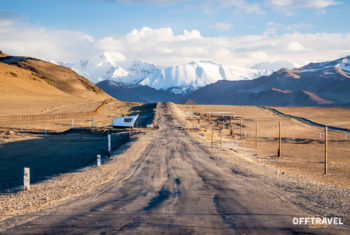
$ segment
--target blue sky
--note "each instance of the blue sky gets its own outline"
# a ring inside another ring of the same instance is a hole
[[[121,53],[128,58],[144,60],[154,63],[160,63],[168,58],[168,63],[185,63],[191,60],[202,59],[212,59],[220,63],[228,63],[249,56],[242,64],[248,67],[256,61],[271,61],[291,59],[294,64],[302,64],[311,61],[336,58],[350,53],[350,43],[346,43],[350,33],[348,14],[350,10],[350,1],[338,0],[265,0],[261,1],[245,0],[205,0],[199,1],[169,0],[7,0],[0,0],[0,45],[6,46],[1,50],[55,60],[78,60],[80,55],[85,57],[109,51]],[[193,53],[178,53],[178,51],[184,51],[194,48]],[[17,39],[22,32],[27,39]],[[159,50],[150,54],[155,46]],[[218,55],[217,51],[223,51],[223,56]],[[184,31],[193,33],[188,37]],[[335,40],[339,41],[339,45],[333,45]],[[82,52],[89,48],[91,53]],[[133,52],[130,47],[139,49]],[[228,45],[235,42],[235,47]],[[284,42],[287,46],[282,49]],[[316,45],[311,44],[316,40]]]
[[[165,0],[163,4],[151,3],[144,3],[137,1],[142,3],[125,3],[129,1],[86,0],[2,0],[0,4],[2,10],[16,13],[21,16],[23,22],[58,30],[65,30],[80,31],[98,37],[125,34],[136,28],[148,27],[155,28],[171,27],[175,33],[179,33],[186,29],[198,29],[203,36],[211,36],[222,35],[231,36],[255,34],[263,33],[267,29],[269,21],[285,25],[305,25],[297,30],[314,33],[318,32],[331,33],[349,32],[349,27],[346,23],[350,8],[350,1],[330,1],[327,7],[305,7],[290,6],[284,8],[264,4],[260,1],[246,1],[251,4],[260,3],[259,10],[249,12],[248,7],[229,6],[225,7],[214,4],[207,7],[201,4],[202,1],[170,1],[167,5]],[[224,23],[231,26],[226,30],[218,30],[215,26],[219,23]]]

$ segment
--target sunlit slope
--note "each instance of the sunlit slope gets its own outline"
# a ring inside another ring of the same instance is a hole
[[[1,108],[0,115],[14,115],[37,114],[57,113],[78,112],[84,112],[94,110],[102,101],[111,97],[86,79],[80,76],[68,68],[32,58],[6,56],[3,52],[0,57],[0,106]]]

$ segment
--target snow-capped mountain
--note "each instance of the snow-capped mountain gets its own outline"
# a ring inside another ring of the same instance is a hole
[[[164,67],[137,61],[130,61],[123,55],[117,52],[106,52],[96,57],[74,63],[64,65],[71,68],[94,83],[97,83],[106,80],[111,80],[125,84],[136,84],[146,86],[160,90],[167,90],[177,94],[186,94],[204,86],[214,83],[219,80],[228,80],[230,81],[254,79],[263,75],[268,75],[277,70],[270,67],[266,69],[262,68],[262,65],[258,66],[260,68],[244,68],[232,65],[222,65],[207,61],[201,61],[191,62],[187,64],[175,65]]]
[[[333,75],[340,74],[348,78],[350,78],[350,56],[348,56],[335,60],[326,62],[318,63],[311,63],[298,69],[299,74],[300,73],[308,73],[315,72],[320,74],[320,76],[325,75]]]
[[[102,54],[102,55],[74,63],[60,63],[66,66],[71,68],[78,73],[83,76],[90,80],[91,82],[96,83],[106,80],[113,80],[124,83],[129,84],[136,84],[143,78],[149,74],[157,70],[157,69],[154,65],[137,61],[130,62],[125,56],[117,52],[106,52]]]
[[[252,69],[248,68],[243,68],[236,66],[224,66],[208,61],[199,61],[181,65],[176,65],[158,69],[154,72],[149,74],[140,81],[139,84],[152,87],[156,89],[169,90],[169,89],[175,93],[180,93],[192,91],[204,86],[214,83],[219,80],[228,80],[232,81],[239,80],[250,80],[270,73],[265,70]]]
[[[275,105],[318,106],[350,106],[350,55],[336,60],[319,63],[311,63],[305,66],[299,68],[291,69],[284,68],[277,71],[268,76],[264,76],[250,81],[219,81],[213,84],[200,88],[185,98],[200,104],[224,104],[247,105]]]

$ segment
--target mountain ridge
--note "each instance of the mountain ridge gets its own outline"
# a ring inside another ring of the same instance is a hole
[[[268,69],[256,68],[246,68],[233,65],[223,65],[210,61],[199,60],[190,62],[185,64],[176,64],[169,66],[160,66],[138,61],[131,61],[121,54],[117,52],[105,52],[104,54],[89,59],[74,63],[59,63],[71,68],[75,71],[96,84],[104,80],[112,80],[126,84],[134,84],[145,85],[160,90],[168,90],[174,93],[185,95],[199,88],[213,83],[219,80],[248,80],[256,78],[262,75],[270,75],[281,63],[290,67],[293,66],[288,62],[265,63]]]
[[[288,69],[281,69],[268,76],[263,76],[253,80],[245,81],[220,81],[197,90],[185,98],[200,104],[204,103],[208,104],[226,104],[249,105],[272,105],[276,106],[281,105],[312,106],[349,106],[350,100],[350,95],[348,91],[350,88],[350,59],[350,55],[336,60],[318,63],[311,63],[300,68]],[[211,97],[210,101],[207,97]]]

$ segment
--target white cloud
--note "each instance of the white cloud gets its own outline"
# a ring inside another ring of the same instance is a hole
[[[340,3],[334,0],[266,0],[265,3],[265,7],[272,8],[274,8],[289,15],[291,15],[295,14],[295,11],[299,9],[313,9],[317,10],[317,13],[324,13],[327,7],[340,4]]]
[[[57,31],[51,30],[41,27],[28,26],[11,19],[6,21],[6,24],[0,23],[0,40],[1,50],[5,51],[10,54],[30,56],[50,60],[74,60],[79,59],[85,56],[89,56],[98,53],[94,47],[95,40],[92,36],[78,32],[68,31]]]
[[[289,43],[288,42],[287,50],[291,51],[292,52],[297,52],[306,50],[302,44],[297,41],[293,41]]]
[[[220,22],[216,24],[215,24],[214,28],[219,32],[222,32],[227,31],[232,28],[232,24],[225,23],[221,22]]]
[[[200,9],[206,13],[212,13],[217,12],[223,9],[232,9],[233,13],[239,13],[243,12],[245,13],[266,14],[267,10],[271,9],[280,11],[288,15],[292,15],[299,9],[315,9],[317,13],[324,12],[326,8],[331,6],[341,4],[337,1],[333,0],[263,0],[259,1],[237,0],[205,0],[201,1],[191,1],[191,3],[186,5],[186,9],[189,10],[189,9],[194,10]]]
[[[271,22],[269,22],[266,24],[267,28],[264,33],[265,34],[270,34],[281,33],[292,32],[296,32],[301,30],[313,28],[311,24],[302,23],[286,25],[283,25],[279,23]]]
[[[211,60],[223,64],[234,64],[242,66],[250,66],[261,61],[265,61],[288,60],[297,64],[304,64],[308,61],[320,61],[333,59],[350,54],[350,46],[348,42],[350,38],[350,34],[304,34],[296,32],[279,35],[274,34],[270,35],[256,35],[237,37],[202,37],[198,31],[185,31],[183,34],[175,35],[170,28],[164,29],[148,29],[149,31],[145,38],[143,31],[146,29],[140,29],[121,37],[113,37],[101,40],[96,43],[101,50],[113,50],[121,52],[131,59],[142,60],[152,63],[166,65],[177,63],[185,63],[195,60]],[[142,41],[137,40],[142,34]],[[196,35],[195,37],[188,35]]]
[[[12,12],[10,12],[3,10],[0,9],[0,21],[5,21],[3,20],[12,21],[18,20],[22,18],[22,16],[16,13]]]
[[[269,0],[267,1],[268,5],[275,7],[288,8],[313,8],[318,9],[325,8],[330,6],[340,4],[336,1],[332,0]]]
[[[294,14],[295,10],[305,8],[316,9],[318,13],[324,12],[327,7],[340,4],[338,1],[334,0],[263,0],[259,1],[237,0],[201,0],[203,1],[195,0],[191,1],[181,0],[101,0],[107,2],[111,2],[127,4],[152,5],[162,6],[166,6],[175,5],[179,3],[185,3],[185,10],[196,10],[200,9],[206,13],[212,13],[218,11],[222,9],[232,9],[234,13],[244,12],[245,13],[251,13],[262,14],[266,13],[265,9],[276,9],[289,15]]]
[[[121,3],[128,4],[139,4],[152,5],[165,6],[177,4],[178,2],[182,2],[186,0],[104,0],[102,1],[109,2]]]
[[[97,39],[79,32],[50,30],[45,28],[30,26],[13,21],[7,21],[7,24],[0,24],[0,50],[13,55],[22,55],[35,57],[47,60],[62,61],[70,62],[91,57],[107,51],[119,52],[131,60],[139,60],[160,65],[181,64],[197,60],[210,60],[222,64],[228,64],[248,67],[262,61],[287,60],[297,64],[304,64],[310,61],[323,61],[337,58],[350,54],[350,34],[328,34],[324,33],[306,34],[295,32],[289,32],[282,34],[268,34],[233,37],[203,37],[198,30],[186,30],[182,33],[176,35],[171,28],[164,28],[154,29],[146,27],[133,30],[128,34],[116,37],[108,37]]]
[[[0,27],[4,27],[10,25],[14,22],[21,19],[22,17],[21,15],[11,12],[10,12],[3,10],[0,9]]]

